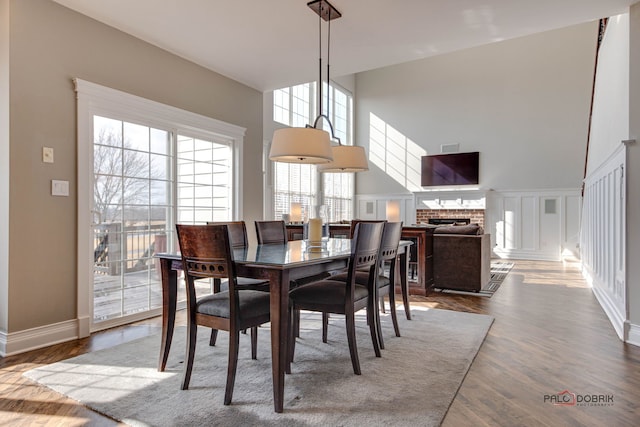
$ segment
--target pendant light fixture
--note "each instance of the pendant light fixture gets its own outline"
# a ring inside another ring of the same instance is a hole
[[[313,0],[306,4],[319,16],[319,45],[318,114],[312,126],[308,125],[304,128],[289,128],[279,129],[274,132],[269,158],[274,161],[293,163],[307,163],[318,164],[319,172],[357,172],[369,170],[364,147],[342,145],[340,139],[335,136],[333,126],[329,118],[328,105],[326,114],[324,114],[322,88],[323,83],[322,74],[322,19],[328,22],[327,51],[327,88],[330,88],[330,30],[331,20],[336,19],[342,16],[338,10],[326,0]],[[322,118],[328,124],[331,134],[318,127]],[[331,147],[331,140],[335,140],[338,145]]]

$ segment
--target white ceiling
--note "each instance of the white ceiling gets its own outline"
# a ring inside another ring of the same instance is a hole
[[[318,75],[318,16],[306,6],[306,0],[55,0],[59,3],[203,66],[261,91],[269,90],[315,79]],[[344,0],[330,0],[343,16],[331,22],[331,76],[341,76],[534,33],[581,23],[626,12],[629,6],[639,0]],[[326,23],[322,28],[326,38]]]

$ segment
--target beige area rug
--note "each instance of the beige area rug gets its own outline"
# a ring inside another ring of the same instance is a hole
[[[177,329],[166,372],[156,371],[160,339],[158,334],[108,349],[83,355],[26,372],[25,376],[86,405],[96,411],[133,426],[437,426],[442,422],[493,321],[490,316],[414,307],[411,321],[399,316],[402,337],[394,337],[389,315],[383,315],[383,329],[386,347],[381,358],[375,358],[363,313],[359,313],[357,338],[362,375],[353,375],[342,316],[332,316],[329,330],[329,343],[322,344],[319,315],[303,312],[301,335],[297,342],[296,355],[291,374],[285,377],[284,413],[274,414],[271,373],[270,338],[268,327],[259,328],[258,360],[251,360],[249,335],[242,335],[239,361],[233,400],[230,406],[222,405],[226,374],[228,334],[220,333],[216,347],[208,347],[208,330],[201,327],[190,388],[181,392],[185,327]]]

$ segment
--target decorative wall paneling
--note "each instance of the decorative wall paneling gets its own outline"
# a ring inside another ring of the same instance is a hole
[[[400,202],[400,218],[405,225],[411,225],[416,223],[416,219],[413,194],[368,194],[364,195],[355,195],[356,205],[355,218],[367,220],[386,219],[386,207],[387,201],[391,201],[396,200]]]
[[[626,299],[625,269],[626,191],[625,171],[626,167],[626,145],[621,145],[611,156],[585,179],[584,200],[580,241],[582,257],[583,273],[593,287],[593,292],[606,313],[620,338],[626,342],[628,336],[629,326]]]
[[[491,232],[494,245],[494,253],[501,258],[539,260],[559,260],[568,255],[578,256],[580,209],[580,193],[578,189],[562,189],[560,190],[499,191],[490,192],[487,203],[487,209],[485,214],[486,224],[485,228]]]

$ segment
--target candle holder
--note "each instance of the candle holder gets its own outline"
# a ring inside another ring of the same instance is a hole
[[[326,250],[327,244],[329,237],[329,225],[327,221],[326,208],[325,206],[320,206],[319,209],[312,209],[311,211],[315,213],[315,217],[310,217],[303,225],[303,238],[306,244],[307,250],[314,249]]]

